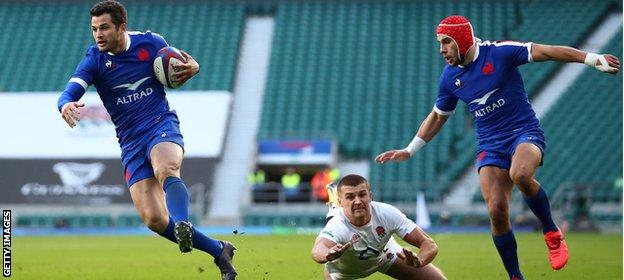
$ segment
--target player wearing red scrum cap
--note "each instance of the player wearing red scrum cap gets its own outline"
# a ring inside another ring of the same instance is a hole
[[[525,202],[541,222],[548,250],[551,267],[556,270],[563,268],[568,261],[568,249],[562,233],[553,222],[548,197],[535,177],[536,168],[541,165],[546,147],[543,132],[528,99],[518,67],[529,62],[554,61],[584,63],[603,72],[614,74],[619,71],[620,63],[617,57],[611,55],[588,53],[571,47],[506,41],[479,42],[475,39],[472,26],[468,19],[462,16],[455,15],[442,19],[436,30],[437,40],[440,44],[440,53],[447,62],[439,81],[439,94],[433,110],[422,123],[416,135],[405,149],[386,151],[375,158],[378,163],[406,161],[436,135],[456,107],[458,100],[465,101],[473,117],[477,135],[478,144],[476,165],[480,178],[481,191],[488,208],[493,239],[510,279],[523,279],[518,263],[516,241],[511,228],[509,208],[513,186],[516,185],[523,194]]]

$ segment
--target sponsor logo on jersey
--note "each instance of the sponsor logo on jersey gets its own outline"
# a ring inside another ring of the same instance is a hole
[[[505,99],[502,98],[497,100],[482,108],[475,110],[474,113],[475,117],[483,117],[505,105],[506,103]],[[476,103],[478,105],[485,105],[488,101],[492,94],[496,92],[499,88],[490,91],[483,96],[483,97],[475,99],[470,102],[470,104]]]
[[[455,86],[457,87],[461,87],[462,86],[462,82],[458,79],[456,79],[455,82]]]
[[[500,99],[495,102],[485,107],[474,111],[475,117],[483,117],[494,111],[498,109],[506,104],[505,99]]]
[[[151,95],[153,92],[153,88],[149,87],[139,92],[135,92],[140,86],[151,77],[145,77],[133,83],[124,84],[113,87],[113,89],[124,88],[128,91],[134,91],[134,92],[118,98],[116,105],[124,104],[128,104],[147,96]]]
[[[483,97],[475,99],[470,102],[470,104],[475,103],[476,103],[479,105],[485,105],[490,96],[500,88],[496,88],[496,89],[490,91],[486,93]]]

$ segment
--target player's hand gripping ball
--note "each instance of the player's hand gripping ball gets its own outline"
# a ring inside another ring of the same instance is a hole
[[[158,51],[157,55],[153,63],[153,68],[155,75],[161,84],[169,88],[175,88],[180,87],[183,83],[178,82],[173,80],[173,75],[179,71],[180,71],[179,65],[187,63],[187,60],[182,54],[179,50],[173,47],[164,47]]]

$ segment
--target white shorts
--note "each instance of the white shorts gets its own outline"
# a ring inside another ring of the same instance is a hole
[[[332,268],[330,263],[326,263],[325,265],[330,275],[331,279],[336,280],[358,279],[367,277],[373,273],[378,272],[385,273],[394,263],[398,258],[396,253],[402,252],[403,248],[395,241],[394,237],[391,237],[388,241],[386,248],[387,249],[382,259],[375,266],[366,269],[362,269],[360,274],[354,275],[343,275],[340,271],[335,271]]]

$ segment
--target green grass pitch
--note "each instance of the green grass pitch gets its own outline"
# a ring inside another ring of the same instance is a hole
[[[185,255],[179,253],[176,246],[157,236],[132,236],[70,237],[13,237],[12,252],[12,279],[219,279],[218,271],[207,254],[198,251]],[[570,252],[570,262],[562,271],[553,271],[548,264],[544,242],[540,234],[517,234],[521,268],[527,279],[622,279],[622,235],[611,235],[571,233],[566,236]],[[235,256],[235,265],[239,272],[239,279],[321,279],[322,267],[311,260],[310,251],[315,237],[311,235],[273,235],[269,236],[233,235],[220,237],[234,242],[238,249]],[[440,251],[434,263],[443,270],[449,279],[506,279],[506,274],[488,233],[468,234],[453,233],[432,235],[439,245]],[[387,279],[386,275],[376,274],[368,279]]]

